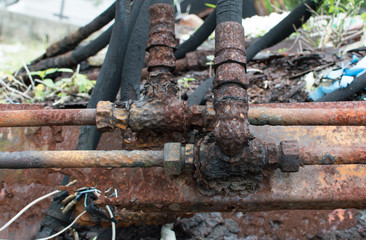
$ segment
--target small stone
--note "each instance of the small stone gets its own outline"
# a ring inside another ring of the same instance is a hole
[[[225,227],[232,233],[238,233],[239,231],[239,227],[237,222],[232,219],[225,219]]]

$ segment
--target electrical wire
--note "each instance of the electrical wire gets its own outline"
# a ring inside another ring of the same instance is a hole
[[[60,192],[60,190],[56,190],[43,196],[35,200],[30,203],[19,212],[9,221],[2,227],[0,228],[0,232],[7,228],[10,225],[26,211],[31,207],[42,200],[56,194]]]
[[[66,227],[62,230],[50,236],[49,237],[36,239],[37,240],[46,240],[51,239],[61,234],[67,230],[67,229],[71,228],[80,217],[86,213],[86,211],[84,211],[76,217],[73,222]]]
[[[111,225],[112,223],[112,238],[110,239],[115,240],[116,236],[116,229],[115,224],[112,220]],[[107,210],[111,218],[115,217],[114,216],[109,206],[107,204],[106,206]]]

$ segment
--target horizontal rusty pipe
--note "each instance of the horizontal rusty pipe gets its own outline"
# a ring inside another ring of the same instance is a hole
[[[101,151],[33,151],[11,152],[0,152],[0,168],[18,169],[35,168],[127,168],[140,167],[144,168],[151,167],[167,167],[167,164],[174,165],[173,158],[179,166],[178,173],[172,175],[178,175],[184,168],[191,167],[193,161],[194,149],[192,144],[188,144],[185,148],[179,143],[170,143],[165,146],[164,151],[147,151],[139,150],[129,151],[123,150]],[[332,165],[355,164],[366,164],[366,146],[347,147],[329,146],[323,146],[318,148],[314,147],[303,147],[298,150],[294,154],[298,160],[298,166],[303,165]],[[271,156],[260,156],[260,160],[263,160],[267,163],[274,164],[276,169],[281,163],[281,153],[277,150],[269,152]],[[295,141],[291,141],[292,145],[299,146]],[[281,147],[285,146],[281,142]],[[287,143],[288,147],[291,144]]]
[[[95,125],[96,112],[95,109],[60,109],[54,110],[22,110],[0,111],[0,127],[19,127],[42,126],[53,126],[80,125],[78,126],[87,125]]]
[[[0,168],[16,169],[37,168],[117,168],[127,168],[140,167],[142,168],[162,166],[164,160],[163,151],[137,151],[114,150],[112,151],[35,151],[11,152],[0,152]]]
[[[366,125],[366,106],[365,102],[347,102],[319,103],[313,102],[311,103],[284,103],[266,104],[250,105],[249,112],[249,122],[253,125],[356,125]]]
[[[312,102],[310,103],[285,103],[263,104],[253,104],[249,106],[249,121],[251,125],[311,125],[345,125],[362,126],[366,125],[366,102],[340,102],[324,103]],[[96,125],[96,109],[60,109],[58,110],[12,110],[0,112],[0,127],[50,126],[55,125]],[[189,124],[200,126],[200,122],[204,122],[203,117],[209,112],[213,112],[212,107],[196,106],[191,106],[190,112],[195,115],[190,116]],[[119,121],[117,127],[122,126],[121,121],[126,121],[124,128],[128,127],[128,114],[121,119],[120,113],[116,112],[119,116],[114,116],[114,119]],[[210,125],[214,123],[211,121],[206,121]],[[210,129],[212,126],[204,126]]]
[[[353,164],[366,164],[366,146],[341,147],[337,146],[333,146],[331,147],[304,147],[299,149],[299,156],[302,165],[332,165]]]

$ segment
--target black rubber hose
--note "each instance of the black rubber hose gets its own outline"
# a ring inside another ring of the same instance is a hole
[[[204,22],[190,37],[190,38],[178,46],[177,51],[176,49],[175,55],[176,59],[179,59],[184,58],[187,53],[193,51],[198,47],[212,34],[215,29],[216,25],[216,9],[214,9],[214,11],[209,14],[209,15]]]
[[[143,67],[145,55],[145,51],[146,43],[148,39],[149,35],[149,18],[148,9],[150,5],[151,0],[135,0],[134,8],[131,14],[129,30],[132,29],[131,34],[129,40],[122,72],[121,82],[120,101],[126,101],[131,99],[133,100],[137,100],[140,94],[141,74],[141,70]],[[132,18],[132,14],[134,11],[138,12],[137,19],[133,22]]]
[[[241,24],[242,24],[242,0],[218,0],[217,2],[216,11],[217,9],[216,18],[216,25],[219,25],[220,23],[227,22],[237,22]]]
[[[294,25],[297,28],[307,21],[311,15],[311,10],[309,10],[309,7],[315,11],[322,3],[322,0],[316,1],[308,0],[303,3],[297,6],[290,14],[267,33],[262,37],[254,43],[247,48],[246,55],[248,64],[258,52],[268,47],[272,46],[281,41],[287,37],[295,31]],[[211,88],[213,83],[212,79],[207,79],[202,83],[202,87],[196,89],[197,93],[193,92],[188,99],[189,104],[195,105],[199,105],[202,101],[210,88]]]
[[[213,77],[210,78],[202,82],[190,95],[187,100],[189,106],[198,105],[200,105],[202,102],[207,93],[212,90],[213,82]]]
[[[363,73],[363,74],[356,78],[345,88],[341,88],[334,91],[328,94],[317,100],[315,101],[318,102],[323,102],[342,101],[347,100],[353,95],[360,92],[364,89],[366,88],[366,73]]]
[[[73,60],[75,61],[75,64],[77,64],[96,54],[101,50],[107,46],[110,40],[112,33],[114,25],[112,25],[97,38],[93,40],[87,44],[79,47],[74,50],[71,55]]]
[[[134,25],[135,25],[141,10],[141,8],[145,0],[135,0],[132,2],[131,11],[129,15],[129,19],[128,34],[128,42],[129,42],[132,35],[132,33],[134,29]],[[152,0],[147,0],[150,1]]]
[[[169,4],[173,6],[174,6],[174,1],[172,0],[152,0],[151,4],[159,4],[160,3],[165,4]]]
[[[213,12],[211,12],[204,22],[190,37],[190,38],[178,46],[178,48],[175,54],[176,59],[179,59],[184,58],[187,53],[193,51],[199,47],[214,31],[216,27],[216,7]],[[248,12],[249,11],[243,11],[243,18],[249,17],[253,15]],[[253,3],[249,1],[245,0],[243,0],[243,10],[245,10],[245,4],[249,4],[253,5]],[[238,21],[238,17],[236,17],[235,20]]]
[[[251,45],[249,47],[246,52],[247,61],[249,62],[257,53],[264,49],[272,46],[280,42],[292,34],[295,30],[303,25],[310,17],[312,13],[312,9],[314,11],[322,4],[323,0],[306,0],[306,1],[297,6],[292,12],[266,34]]]
[[[53,68],[71,67],[76,65],[90,57],[96,54],[105,47],[107,46],[111,37],[113,26],[111,26],[99,36],[95,39],[90,42],[89,43],[79,47],[72,51],[55,57],[43,59],[35,64],[29,65],[28,68],[32,71],[37,71],[46,69]]]
[[[89,101],[88,104],[88,108],[95,108],[99,101],[114,101],[118,92],[120,85],[120,79],[122,72],[122,68],[127,45],[128,21],[128,16],[129,0],[117,0],[115,20],[111,38],[109,43],[109,47],[95,86]],[[85,126],[81,128],[77,149],[80,150],[92,150],[96,149],[98,143],[101,135],[95,126]]]
[[[89,23],[81,27],[76,31],[70,34],[61,40],[57,42],[52,44],[51,46],[47,48],[46,52],[43,57],[47,58],[62,54],[67,52],[75,48],[81,41],[85,39],[93,33],[100,29],[106,25],[113,20],[116,7],[116,5],[114,2],[110,7],[94,19]]]

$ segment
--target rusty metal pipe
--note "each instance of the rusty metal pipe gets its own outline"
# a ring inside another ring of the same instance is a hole
[[[325,103],[317,103],[291,103],[269,104],[250,105],[249,110],[249,122],[253,125],[352,125],[357,126],[366,125],[366,104],[363,102],[347,102]]]
[[[285,103],[263,104],[253,104],[249,106],[249,121],[251,125],[282,125],[286,126],[295,125],[305,125],[309,126],[314,125],[337,125],[362,126],[366,125],[366,102],[336,102],[328,103],[312,102],[310,103]],[[95,125],[96,109],[60,109],[58,110],[13,110],[0,112],[0,127],[22,127],[41,126],[64,125]],[[191,109],[196,107],[192,105]]]
[[[331,147],[306,147],[300,148],[299,155],[302,165],[332,165],[353,164],[366,164],[366,146],[342,147],[336,146]]]
[[[0,114],[0,127],[19,127],[42,126],[50,126],[73,125],[95,125],[96,111],[95,109],[60,109],[56,110],[23,110],[1,111]]]
[[[163,166],[164,158],[163,151],[141,151],[137,150],[133,151],[117,150],[112,151],[35,151],[11,152],[0,152],[0,168],[15,169],[40,168],[121,168],[131,168],[138,167],[142,168]]]

